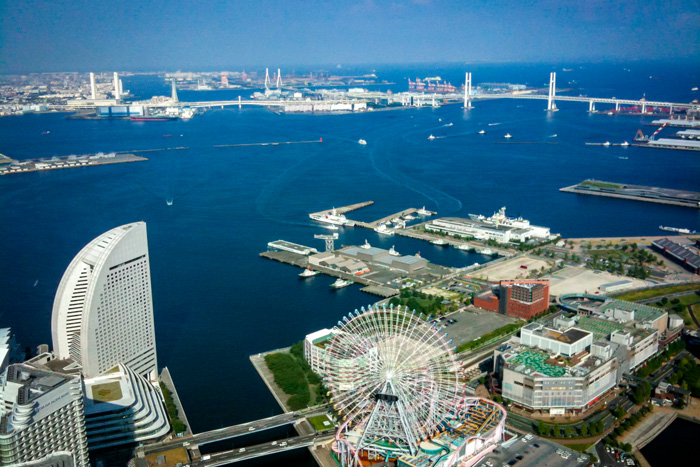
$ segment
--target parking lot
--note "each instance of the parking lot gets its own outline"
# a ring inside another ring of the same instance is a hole
[[[440,320],[438,325],[444,330],[453,341],[456,346],[469,342],[487,333],[506,325],[517,321],[517,319],[504,315],[483,310],[477,310],[469,308],[464,310],[447,315]],[[449,320],[454,320],[454,323],[448,323]]]
[[[603,271],[596,271],[589,269],[578,267],[569,266],[564,268],[549,275],[543,278],[550,281],[550,294],[558,296],[563,294],[572,293],[587,293],[594,294],[599,291],[599,286],[624,280],[630,280],[629,288],[635,288],[644,287],[648,285],[646,281],[613,274]]]
[[[548,269],[552,267],[554,263],[543,259],[526,256],[523,256],[514,258],[489,266],[477,270],[470,274],[473,277],[491,281],[510,280],[526,278],[531,272],[541,270],[541,268]]]

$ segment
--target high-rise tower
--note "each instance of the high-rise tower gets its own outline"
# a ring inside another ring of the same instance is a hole
[[[87,378],[95,377],[122,363],[138,374],[152,381],[157,378],[157,365],[149,259],[146,224],[142,221],[115,228],[97,237],[81,250],[68,267],[62,278],[54,301],[52,317],[52,338],[55,355],[61,359],[72,359],[81,366],[83,375]]]

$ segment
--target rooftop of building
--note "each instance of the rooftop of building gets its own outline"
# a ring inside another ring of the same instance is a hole
[[[664,316],[667,312],[658,308],[646,305],[612,298],[608,298],[599,308],[600,312],[603,313],[608,310],[617,309],[628,311],[633,311],[635,315],[633,320],[643,322],[654,321]]]
[[[631,326],[626,326],[613,320],[591,316],[584,316],[579,318],[576,326],[581,329],[594,333],[594,340],[609,339],[610,335],[615,331],[628,332],[632,335],[635,341],[642,339],[653,332]]]
[[[591,332],[579,329],[574,327],[567,329],[564,331],[560,331],[556,329],[546,327],[539,323],[535,322],[526,325],[523,329],[531,332],[539,336],[567,344],[572,344],[577,342],[591,334]]]

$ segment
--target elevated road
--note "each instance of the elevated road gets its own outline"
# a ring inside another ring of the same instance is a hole
[[[218,452],[210,455],[205,461],[204,458],[191,462],[191,467],[214,467],[278,453],[294,449],[302,448],[317,445],[322,445],[331,442],[334,436],[333,432],[329,433],[325,433],[300,436],[261,444],[234,450]]]
[[[330,408],[329,404],[295,412],[284,413],[263,419],[253,421],[200,433],[195,434],[191,437],[181,438],[167,442],[144,446],[143,449],[146,455],[161,452],[181,446],[193,448],[197,446],[229,439],[256,432],[263,431],[297,422],[307,416],[326,413]]]

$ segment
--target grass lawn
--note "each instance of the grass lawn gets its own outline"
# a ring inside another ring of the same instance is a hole
[[[313,417],[306,419],[309,421],[316,431],[321,432],[333,428],[333,423],[328,419],[327,415],[321,415]]]
[[[686,284],[684,285],[676,285],[629,293],[624,294],[614,297],[623,300],[632,301],[636,301],[658,297],[670,294],[688,291],[700,290],[700,284]]]
[[[591,447],[594,443],[585,443],[581,444],[566,444],[566,448],[567,447],[580,452],[584,452]]]
[[[594,187],[605,188],[613,188],[615,189],[622,188],[622,185],[614,183],[613,183],[598,181],[587,180],[582,182],[581,181],[580,185],[585,185]]]
[[[121,399],[123,395],[121,389],[119,382],[110,382],[92,386],[92,399],[98,402],[109,402]]]

